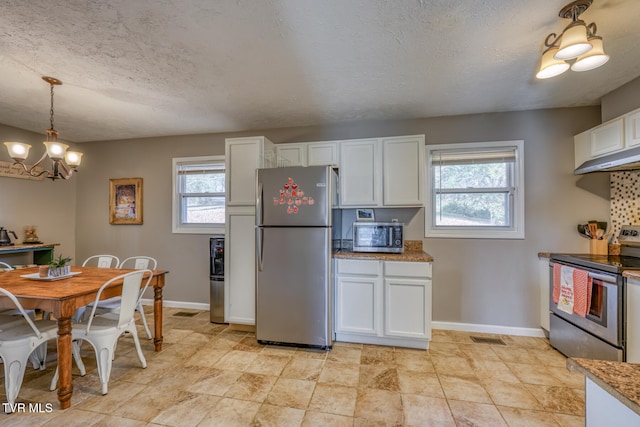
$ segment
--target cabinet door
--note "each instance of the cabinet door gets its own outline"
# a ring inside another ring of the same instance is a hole
[[[591,130],[588,130],[574,136],[574,169],[576,169],[584,163],[592,158],[591,151]]]
[[[255,324],[255,215],[250,208],[240,213],[227,212],[226,219],[225,266],[225,322],[251,325]]]
[[[255,184],[256,180],[255,173],[256,169],[262,166],[263,146],[263,140],[259,137],[253,138],[235,138],[226,140],[225,155],[226,183],[226,202],[227,206],[255,205],[256,196],[255,191]]]
[[[384,326],[384,336],[393,336],[407,338],[414,338],[431,339],[431,279],[417,279],[385,277],[384,284],[385,311]]]
[[[380,277],[352,277],[338,276],[336,280],[336,305],[335,328],[336,332],[354,333],[372,335],[378,335],[378,296],[380,284]]]
[[[412,136],[382,139],[383,185],[383,206],[422,206],[424,199],[424,154],[425,144],[424,135]]]
[[[337,167],[339,164],[339,155],[338,144],[335,140],[331,142],[312,142],[307,144],[307,166],[323,166],[328,165]]]
[[[624,135],[623,118],[618,118],[595,128],[591,130],[591,153],[592,157],[595,157],[624,149]]]
[[[640,110],[637,110],[628,114],[624,116],[625,128],[625,146],[630,147],[640,145]]]
[[[289,143],[285,144],[280,144],[276,145],[276,159],[278,167],[297,166],[306,166],[306,159],[307,155],[306,148],[306,144],[302,143]]]
[[[356,140],[342,141],[340,145],[340,205],[345,206],[380,206],[381,180],[381,164],[379,152],[378,140],[374,139]]]

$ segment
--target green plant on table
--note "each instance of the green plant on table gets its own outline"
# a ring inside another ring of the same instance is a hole
[[[62,255],[59,255],[57,258],[53,257],[49,263],[49,267],[52,268],[57,268],[66,266],[67,263],[71,261],[72,257],[64,257],[64,259]]]

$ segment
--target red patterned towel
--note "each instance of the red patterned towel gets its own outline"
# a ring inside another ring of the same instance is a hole
[[[592,285],[592,278],[589,276],[588,271],[577,269],[572,269],[573,289],[573,312],[583,317],[585,317],[590,308]],[[561,284],[561,270],[563,266],[559,264],[554,264],[553,277],[553,300],[556,305],[559,301]]]
[[[592,280],[587,271],[578,269],[574,269],[573,275],[574,289],[574,312],[582,317],[585,317],[590,308],[592,284]]]

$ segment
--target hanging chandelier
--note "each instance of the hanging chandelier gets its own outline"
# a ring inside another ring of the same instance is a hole
[[[539,70],[536,76],[539,80],[556,76],[563,73],[569,69],[580,72],[594,69],[603,65],[609,60],[609,56],[604,52],[602,38],[596,35],[597,28],[595,23],[587,24],[578,18],[592,4],[592,0],[579,0],[571,2],[560,10],[559,17],[573,20],[559,35],[552,33],[547,36],[544,43],[547,49],[543,53]]]
[[[18,142],[3,142],[15,164],[21,165],[25,172],[31,176],[38,177],[43,175],[52,180],[61,179],[69,179],[77,169],[81,162],[82,153],[74,151],[68,151],[68,145],[57,141],[58,133],[54,127],[54,86],[63,84],[61,81],[53,77],[45,76],[41,78],[50,85],[50,129],[46,129],[46,139],[43,143],[45,146],[46,151],[38,161],[30,166],[24,163],[28,156],[31,145]],[[48,157],[52,162],[50,171],[42,168],[42,162]]]

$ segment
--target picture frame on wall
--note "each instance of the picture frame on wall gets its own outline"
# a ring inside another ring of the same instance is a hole
[[[360,222],[367,221],[371,221],[369,222],[375,221],[375,218],[373,209],[358,208],[357,210],[356,208],[356,221]]]
[[[119,178],[117,179],[110,179],[109,200],[109,223],[118,225],[139,224],[143,223],[143,178]]]

